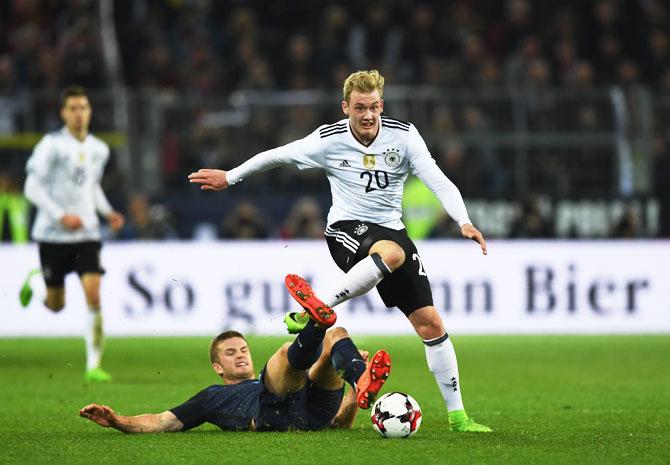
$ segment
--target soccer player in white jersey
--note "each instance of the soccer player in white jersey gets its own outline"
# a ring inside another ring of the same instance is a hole
[[[62,130],[45,135],[35,147],[26,167],[27,177],[24,188],[24,194],[38,209],[32,231],[32,239],[38,242],[42,275],[46,284],[45,306],[55,312],[62,310],[65,304],[64,277],[73,270],[79,275],[88,307],[85,332],[86,362],[85,380],[94,382],[111,380],[111,376],[100,367],[103,348],[103,327],[100,298],[101,276],[104,272],[100,264],[101,237],[98,214],[105,218],[112,230],[118,230],[124,225],[124,217],[113,209],[106,197],[100,184],[110,151],[105,143],[88,132],[92,111],[85,89],[73,85],[64,90],[61,97],[61,116],[65,124]],[[21,291],[21,302],[24,307],[28,305],[32,297],[31,281],[38,270],[34,270],[28,277]]]
[[[487,254],[486,243],[482,234],[472,225],[459,190],[438,167],[418,131],[412,124],[382,116],[384,79],[377,70],[353,72],[344,83],[342,109],[347,118],[333,124],[321,126],[305,138],[258,154],[232,170],[203,169],[189,175],[190,182],[200,184],[202,190],[223,190],[253,174],[284,164],[293,164],[301,168],[324,168],[331,187],[333,205],[329,212],[325,235],[333,259],[345,273],[331,288],[321,292],[324,304],[331,307],[367,292],[376,286],[385,304],[390,307],[397,306],[407,317],[424,343],[428,367],[434,375],[447,407],[451,430],[466,432],[490,432],[491,428],[474,422],[464,411],[456,355],[440,315],[434,306],[429,281],[416,248],[408,236],[401,220],[401,204],[404,182],[411,171],[436,194],[447,212],[460,225],[462,235],[477,242],[483,253]],[[299,326],[302,320],[294,315],[293,322]],[[319,305],[319,300],[312,295],[308,299]],[[292,291],[293,296],[299,300],[301,296]],[[287,324],[291,330],[291,318],[287,318]],[[296,281],[295,288],[299,290],[301,283]]]

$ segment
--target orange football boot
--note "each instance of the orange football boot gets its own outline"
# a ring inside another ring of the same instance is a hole
[[[366,370],[358,380],[356,388],[356,397],[359,408],[368,409],[374,401],[378,393],[389,376],[391,369],[391,359],[389,353],[380,348],[375,354],[367,366]]]
[[[315,322],[324,327],[330,327],[336,322],[337,316],[333,309],[328,306],[315,296],[311,287],[307,281],[298,275],[290,274],[285,277],[285,285],[290,294],[305,310]]]

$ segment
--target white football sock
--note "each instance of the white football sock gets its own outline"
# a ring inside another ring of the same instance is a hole
[[[375,253],[365,258],[352,267],[349,271],[338,280],[331,289],[321,295],[325,303],[331,307],[338,305],[354,297],[364,294],[373,288],[386,276],[391,274],[391,271],[378,254]]]
[[[31,302],[35,302],[44,303],[46,299],[47,293],[47,287],[43,277],[42,271],[32,275],[29,280],[31,290],[33,291],[33,294]]]
[[[424,340],[426,357],[430,371],[434,374],[436,380],[446,405],[448,411],[460,410],[464,408],[461,396],[457,360],[453,345],[446,332],[444,336],[430,340]]]
[[[87,314],[85,333],[84,333],[86,349],[86,368],[89,370],[100,366],[104,342],[102,314],[99,308],[89,307]]]

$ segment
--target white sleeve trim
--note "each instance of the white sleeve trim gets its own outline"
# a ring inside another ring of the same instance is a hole
[[[58,221],[65,215],[65,210],[58,205],[48,194],[46,190],[42,186],[37,176],[33,173],[29,173],[24,186],[24,195],[38,208],[46,212],[53,220]]]

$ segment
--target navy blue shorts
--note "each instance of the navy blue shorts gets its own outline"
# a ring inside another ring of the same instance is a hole
[[[344,388],[333,390],[328,390],[318,387],[306,376],[306,384],[301,391],[280,397],[269,391],[264,384],[265,367],[260,374],[260,380],[263,386],[262,390],[259,396],[259,413],[255,423],[257,431],[321,430],[328,427],[338,411],[343,397]]]

